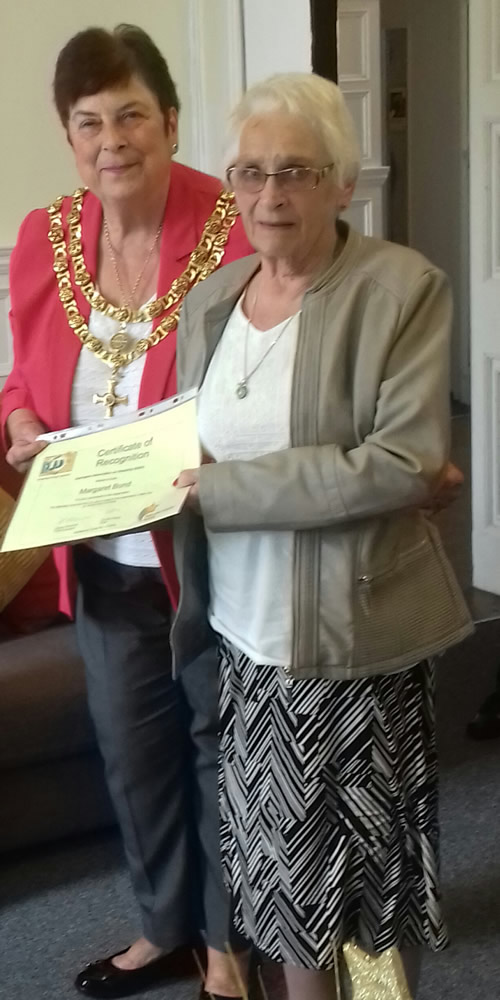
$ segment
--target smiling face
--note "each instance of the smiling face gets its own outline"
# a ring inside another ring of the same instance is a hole
[[[268,178],[262,191],[255,193],[236,191],[236,198],[248,238],[256,250],[265,258],[290,260],[298,267],[314,258],[323,258],[329,255],[336,239],[335,223],[338,213],[349,204],[351,190],[338,188],[334,179],[334,171],[320,179],[317,188],[298,191],[284,191],[274,177]],[[321,168],[327,165],[330,159],[318,137],[304,118],[280,112],[273,112],[251,117],[243,127],[235,165],[239,167],[257,167],[267,172],[298,166]]]
[[[177,138],[177,112],[173,108],[166,114],[161,110],[157,98],[138,77],[132,76],[128,83],[87,97],[82,97],[71,107],[68,124],[68,138],[73,150],[77,168],[84,184],[103,202],[131,200],[139,199],[153,190],[165,186],[169,176],[173,144]]]

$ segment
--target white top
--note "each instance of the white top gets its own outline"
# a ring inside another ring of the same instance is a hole
[[[216,461],[247,460],[290,447],[290,417],[292,382],[300,313],[269,330],[261,331],[246,321],[240,300],[230,317],[213,357],[200,392],[198,408],[198,428],[202,446]],[[207,531],[210,569],[210,624],[220,633],[258,664],[290,665],[291,660],[292,634],[292,583],[294,536],[292,531],[263,531],[215,532]],[[254,369],[282,328],[283,334],[258,368],[248,379],[248,395],[240,400],[236,393],[236,387],[243,377]],[[244,369],[245,339],[248,328],[246,373]]]
[[[94,393],[102,395],[112,374],[112,369],[83,346],[80,353],[73,380],[71,402],[71,426],[82,426],[102,419],[105,412],[103,405],[92,402]],[[123,564],[142,567],[159,567],[160,563],[149,531],[134,534],[117,536],[111,539],[97,538],[90,541],[89,546],[101,555]],[[111,427],[115,418],[138,409],[139,392],[146,358],[145,354],[122,369],[115,390],[116,394],[128,398],[128,403],[115,406],[113,415],[108,420]],[[89,331],[106,345],[118,329],[118,322],[93,309],[89,319]],[[152,329],[152,323],[129,323],[127,329],[133,341],[147,337]]]

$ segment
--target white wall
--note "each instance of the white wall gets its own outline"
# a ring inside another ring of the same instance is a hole
[[[73,33],[94,24],[109,28],[122,21],[137,23],[150,33],[167,58],[183,104],[181,123],[181,158],[188,161],[193,154],[190,129],[182,126],[190,120],[190,94],[186,0],[148,0],[140,5],[134,0],[88,0],[78,4],[70,0],[0,0],[0,92],[2,104],[0,198],[0,246],[12,246],[21,220],[30,208],[50,203],[57,194],[72,191],[78,182],[69,149],[52,103],[51,84],[57,53]]]
[[[182,10],[187,20],[188,40],[190,118],[191,140],[187,158],[182,154],[183,161],[217,176],[221,176],[222,152],[227,114],[243,93],[245,77],[245,62],[242,8],[238,0],[185,0]]]
[[[309,0],[243,0],[245,43],[246,82],[247,86],[274,73],[294,71],[311,71],[311,29]]]

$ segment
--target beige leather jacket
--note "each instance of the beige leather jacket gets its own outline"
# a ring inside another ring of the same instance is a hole
[[[235,461],[203,466],[200,476],[200,498],[204,521],[212,531],[295,530],[293,590],[294,629],[291,673],[298,677],[316,676],[346,679],[399,670],[446,649],[473,631],[469,614],[434,525],[418,509],[434,487],[449,455],[449,341],[451,306],[446,277],[415,251],[361,235],[345,227],[346,245],[330,269],[304,294],[293,383],[291,417],[291,448],[250,461]],[[185,300],[178,332],[178,390],[200,385],[229,316],[246,283],[259,265],[255,255],[226,266],[191,292]],[[187,510],[177,520],[175,534],[176,561],[181,585],[181,600],[173,632],[174,657],[180,668],[201,651],[208,640],[206,621],[208,586],[203,521]]]

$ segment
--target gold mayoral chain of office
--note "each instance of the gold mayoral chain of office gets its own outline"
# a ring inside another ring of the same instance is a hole
[[[69,325],[84,346],[110,367],[113,374],[110,398],[114,393],[114,386],[120,369],[128,365],[164,339],[177,325],[182,301],[190,289],[214,272],[222,260],[230,231],[238,215],[233,193],[224,191],[219,195],[212,212],[205,223],[199,243],[191,254],[184,272],[174,280],[167,293],[137,310],[126,306],[113,306],[98,291],[85,265],[82,246],[81,212],[86,188],[79,188],[74,192],[67,220],[69,239],[67,243],[62,221],[62,207],[64,196],[58,197],[47,209],[50,221],[49,239],[53,246],[54,268],[59,294]],[[76,303],[70,271],[70,258],[73,270],[74,281],[92,308],[117,321],[122,329],[126,323],[150,322],[169,310],[173,309],[146,338],[139,339],[128,351],[124,349],[127,337],[120,340],[121,334],[115,335],[110,344],[111,350],[99,339],[91,334],[89,328]]]

